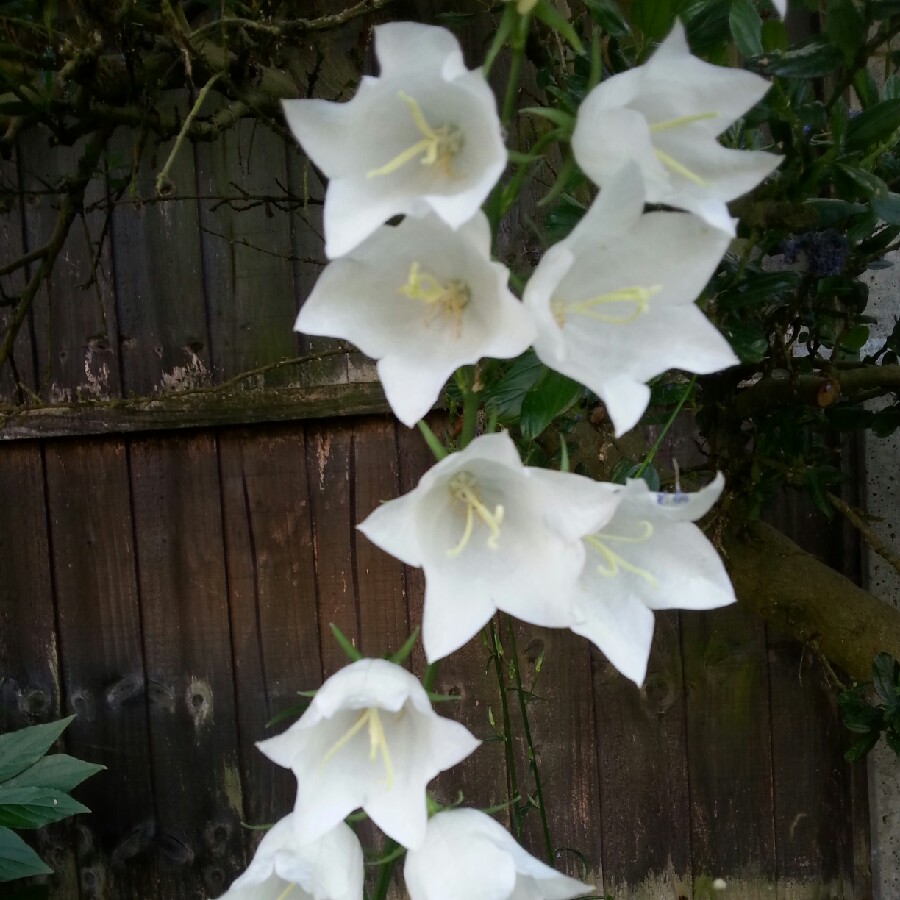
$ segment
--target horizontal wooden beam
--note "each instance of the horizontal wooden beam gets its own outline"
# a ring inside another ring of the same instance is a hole
[[[42,406],[0,406],[0,441],[85,436],[317,419],[346,416],[389,413],[390,409],[379,382],[364,382],[318,386],[234,391],[198,390],[146,398],[91,400]]]

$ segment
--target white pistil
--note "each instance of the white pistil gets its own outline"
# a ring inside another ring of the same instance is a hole
[[[447,557],[456,558],[468,544],[473,531],[476,515],[487,526],[490,532],[487,542],[489,549],[496,550],[501,531],[500,526],[504,517],[504,507],[498,503],[493,513],[483,504],[477,490],[477,481],[469,474],[464,472],[456,475],[450,480],[449,487],[452,498],[466,503],[466,521],[463,534],[458,544],[447,551]]]
[[[394,778],[394,772],[382,724],[377,708],[373,707],[364,710],[356,721],[346,733],[331,747],[322,759],[320,766],[323,766],[364,727],[368,725],[370,748],[369,759],[374,760],[377,754],[381,754],[385,769],[388,789],[392,786]]]
[[[693,123],[699,121],[707,120],[718,117],[718,113],[714,112],[707,112],[695,114],[687,115],[671,119],[656,123],[650,125],[650,132],[656,132],[663,131]]]
[[[662,285],[641,286],[636,285],[605,293],[583,301],[571,303],[556,299],[551,303],[552,314],[560,328],[565,324],[567,313],[573,313],[611,324],[626,324],[635,320],[641,315],[647,312],[650,298],[662,290]],[[620,315],[600,312],[597,308],[609,304],[631,304],[634,308],[628,313]]]
[[[471,299],[470,289],[463,281],[451,280],[443,284],[433,274],[422,271],[419,262],[413,262],[410,267],[408,281],[397,291],[410,299],[420,301],[434,308],[427,322],[440,312],[454,320],[456,336],[459,336],[463,311]]]
[[[434,128],[429,124],[415,99],[401,91],[397,95],[407,105],[411,116],[423,138],[405,149],[383,166],[370,170],[366,174],[367,178],[379,177],[393,173],[414,159],[421,156],[421,165],[437,166],[444,175],[450,175],[452,162],[463,148],[463,135],[459,128],[454,125],[446,124]]]
[[[634,565],[608,547],[606,543],[633,544],[642,543],[648,540],[653,532],[652,524],[648,521],[644,520],[639,523],[642,532],[635,536],[619,535],[603,531],[584,538],[584,542],[603,558],[605,564],[597,564],[596,569],[602,576],[613,577],[617,575],[620,569],[631,573],[647,580],[654,588],[658,587],[658,582],[649,572]]]

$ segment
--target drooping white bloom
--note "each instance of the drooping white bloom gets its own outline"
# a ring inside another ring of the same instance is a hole
[[[411,900],[539,900],[565,900],[594,892],[595,888],[557,872],[522,849],[502,826],[485,814],[473,809],[454,809],[438,813],[430,819],[424,843],[420,848],[407,854],[404,870],[404,877]]]
[[[293,900],[362,900],[364,876],[363,852],[358,839],[350,827],[342,822],[316,840],[303,844],[298,839],[292,814],[280,820],[266,833],[246,871],[236,879],[220,900],[278,900],[288,896]]]
[[[526,286],[524,300],[539,327],[534,351],[547,366],[580,382],[602,397],[618,436],[635,425],[648,405],[650,392],[644,381],[673,367],[704,375],[735,364],[738,360],[725,339],[693,304],[727,248],[729,237],[691,214],[666,212],[642,213],[644,201],[642,182],[636,167],[629,163],[603,191],[570,235],[546,252]]]
[[[716,138],[763,97],[770,85],[763,78],[745,71],[711,65],[691,56],[682,25],[678,23],[646,64],[605,80],[588,94],[578,111],[572,143],[575,158],[582,170],[602,188],[613,182],[625,162],[636,161],[645,181],[647,202],[665,204],[695,213],[710,224],[733,235],[735,228],[725,203],[751,190],[779,164],[782,158],[766,152],[729,149],[719,144]]]
[[[787,9],[787,0],[772,0],[774,6],[781,18],[785,17]]]
[[[349,339],[368,355],[378,359],[378,373],[395,415],[410,427],[434,404],[446,379],[460,366],[475,362],[484,355],[503,359],[521,354],[534,339],[534,326],[524,307],[507,288],[508,269],[490,259],[491,234],[487,218],[479,211],[455,232],[434,214],[420,219],[406,218],[398,227],[382,226],[348,255],[327,265],[298,316],[295,328],[305,333]]]
[[[480,436],[463,451],[450,455],[429,470],[412,492],[381,505],[358,527],[370,540],[405,563],[424,568],[426,579],[422,635],[428,661],[440,659],[469,641],[498,609],[534,624],[566,628],[572,621],[571,597],[585,558],[581,537],[599,529],[612,515],[620,499],[591,479],[576,475],[523,466],[511,438],[505,433]]]
[[[347,253],[390,217],[401,213],[420,217],[431,210],[455,229],[472,217],[502,173],[507,161],[494,97],[480,70],[467,71],[458,42],[448,30],[438,27],[402,22],[375,27],[375,48],[381,71],[379,77],[364,77],[354,99],[343,104],[317,100],[296,100],[284,102],[285,119],[304,150],[329,179],[324,210],[326,253],[331,259]]]
[[[622,674],[640,685],[645,677],[654,624],[652,611],[675,608],[692,610],[713,609],[736,602],[733,589],[719,555],[694,522],[707,513],[723,491],[724,480],[720,473],[710,485],[693,494],[652,492],[642,479],[630,480],[620,492],[621,502],[610,522],[585,539],[587,559],[576,596],[576,621],[571,630],[590,639]]]
[[[462,725],[436,715],[420,682],[402,667],[382,659],[363,659],[350,664],[326,680],[301,718],[281,735],[258,743],[259,749],[276,763],[292,770],[298,779],[298,794],[294,813],[297,836],[302,842],[314,840],[343,820],[353,810],[361,806],[380,829],[406,847],[417,847],[424,838],[427,817],[425,786],[433,777],[468,756],[480,743]]]

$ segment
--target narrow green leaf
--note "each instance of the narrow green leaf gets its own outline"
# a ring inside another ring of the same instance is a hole
[[[627,35],[630,29],[627,21],[615,0],[585,0],[586,5],[595,21],[604,32],[614,37],[621,37]]]
[[[363,658],[361,653],[346,637],[334,623],[329,623],[329,627],[335,639],[347,657],[352,661],[357,661]]]
[[[872,199],[872,208],[878,218],[891,225],[900,225],[900,194],[892,192],[877,193]]]
[[[402,665],[409,656],[414,646],[419,634],[419,628],[417,625],[401,647],[396,653],[389,657],[389,660],[395,664]]]
[[[819,224],[823,227],[831,227],[841,224],[854,215],[865,212],[866,208],[865,204],[855,203],[835,198],[812,198],[805,201],[802,205],[813,208]]]
[[[0,735],[0,783],[20,773],[30,766],[46,753],[75,717],[71,716],[55,722],[27,727],[14,732]]]
[[[840,50],[824,38],[816,36],[801,47],[779,52],[773,50],[768,57],[758,61],[759,67],[763,74],[780,76],[788,78],[809,78],[820,77],[831,73],[843,64],[843,56]]]
[[[867,754],[876,744],[881,733],[877,730],[869,733],[862,737],[845,752],[844,757],[848,762],[855,762]]]
[[[570,465],[568,449],[564,436],[560,433],[560,471],[568,473],[570,469]]]
[[[900,98],[882,101],[861,112],[848,122],[845,139],[845,146],[850,151],[865,150],[875,144],[886,141],[891,138],[900,125]]]
[[[417,425],[427,445],[438,462],[447,456],[448,451],[439,440],[428,425],[424,420],[418,420]]]
[[[534,16],[560,35],[578,54],[584,54],[584,48],[577,33],[571,23],[547,0],[539,0],[533,11]]]
[[[551,371],[526,394],[522,402],[520,425],[523,437],[527,440],[532,440],[538,437],[554,419],[573,405],[583,394],[583,387],[572,379]]]
[[[729,26],[736,45],[740,53],[746,57],[752,57],[760,55],[764,52],[762,41],[762,20],[753,3],[748,0],[733,0],[729,13]]]
[[[828,0],[826,23],[826,32],[830,40],[841,49],[848,61],[852,60],[865,38],[865,24],[853,0]]]
[[[41,827],[79,813],[90,812],[87,808],[64,792],[38,787],[26,787],[20,788],[0,789],[0,825],[17,829]]]
[[[557,108],[541,107],[528,107],[520,110],[520,114],[535,116],[546,119],[552,122],[558,126],[567,134],[571,134],[574,129],[575,118],[569,113]]]
[[[671,0],[633,0],[631,7],[631,15],[632,23],[646,36],[656,40],[662,39],[669,31],[675,19],[675,11]]]
[[[26,770],[3,783],[2,789],[17,787],[44,787],[66,792],[70,791],[87,778],[106,768],[105,766],[80,760],[65,754],[53,754],[40,759]]]
[[[51,874],[52,870],[40,858],[34,850],[30,847],[16,834],[8,828],[0,827],[0,882],[6,882],[35,875],[42,875]]]
[[[887,708],[891,709],[898,703],[897,684],[898,664],[889,653],[879,653],[873,658],[872,671],[873,687],[878,697]]]

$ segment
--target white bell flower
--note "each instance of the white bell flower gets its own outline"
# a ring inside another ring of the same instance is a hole
[[[645,676],[654,627],[653,610],[676,609],[698,610],[713,609],[733,603],[736,599],[730,580],[716,550],[694,522],[707,513],[723,491],[724,479],[720,473],[712,483],[696,493],[656,493],[642,479],[630,480],[620,492],[621,502],[611,520],[595,533],[583,539],[588,556],[576,596],[576,621],[571,630],[590,639],[620,672],[640,686]]]
[[[540,900],[566,900],[595,892],[595,888],[557,872],[522,849],[501,825],[485,814],[473,809],[454,809],[438,813],[429,820],[425,840],[421,847],[407,854],[404,869],[404,877],[411,900]]]
[[[272,761],[293,771],[299,784],[294,814],[296,831],[300,842],[313,841],[332,828],[360,806],[382,831],[406,847],[417,847],[424,838],[427,816],[425,786],[433,777],[467,757],[480,743],[462,724],[437,716],[421,683],[404,668],[382,659],[363,659],[347,665],[324,682],[299,720],[282,734],[256,744]]]
[[[359,841],[351,828],[342,822],[313,842],[302,844],[297,837],[293,814],[283,818],[266,833],[246,871],[236,879],[220,900],[278,900],[289,897],[293,900],[362,900],[364,876],[363,852]]]
[[[580,106],[571,143],[576,161],[588,177],[603,188],[612,183],[625,163],[635,160],[645,181],[647,202],[672,206],[695,213],[710,224],[733,235],[736,228],[725,203],[751,190],[778,166],[782,158],[766,152],[729,149],[719,144],[716,137],[759,101],[769,88],[769,82],[750,72],[711,65],[691,55],[682,25],[678,23],[646,64],[613,76],[594,87]]]
[[[375,48],[380,67],[380,77],[364,77],[353,100],[343,104],[314,99],[285,101],[284,110],[287,123],[307,154],[329,179],[324,210],[326,253],[331,259],[347,253],[391,217],[400,213],[420,217],[431,210],[455,229],[472,217],[501,175],[507,161],[494,96],[480,70],[467,71],[457,39],[444,28],[400,21],[375,27]]]
[[[581,538],[601,527],[612,515],[620,499],[598,483],[582,476],[523,466],[513,442],[506,433],[482,435],[461,452],[450,455],[426,472],[413,492],[381,505],[358,527],[375,544],[407,564],[424,568],[426,580],[422,633],[426,657],[433,662],[463,646],[499,609],[530,623],[553,627],[568,627],[572,620],[571,597],[586,557]]]
[[[673,367],[704,375],[739,362],[726,340],[694,304],[728,246],[728,235],[690,214],[666,212],[643,213],[643,187],[637,168],[629,163],[603,191],[570,235],[546,253],[526,285],[524,300],[539,328],[534,350],[545,365],[586,385],[604,401],[618,436],[636,425],[651,397],[645,381]]]
[[[310,334],[343,338],[352,341],[366,354],[378,360],[378,372],[388,400],[398,418],[409,427],[424,416],[437,399],[446,380],[460,366],[475,362],[484,355],[502,359],[517,356],[530,346],[536,330],[526,309],[507,287],[508,269],[490,259],[491,234],[487,219],[480,210],[456,231],[432,214],[421,219],[407,218],[396,227],[382,226],[360,245],[325,268],[297,317],[296,330]]]
[[[779,15],[782,19],[785,17],[787,10],[787,0],[772,0],[774,6]]]

